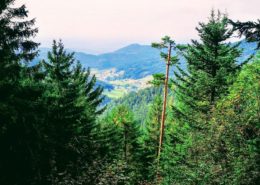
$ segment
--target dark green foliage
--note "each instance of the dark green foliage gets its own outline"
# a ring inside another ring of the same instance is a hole
[[[85,183],[89,182],[90,172],[92,161],[94,157],[96,148],[91,145],[96,116],[103,111],[97,108],[102,100],[101,94],[103,90],[99,87],[95,88],[95,77],[90,78],[90,70],[85,71],[79,64],[75,64],[73,54],[66,54],[61,43],[53,45],[53,51],[49,53],[49,60],[40,65],[29,67],[28,63],[37,53],[36,49],[38,44],[30,40],[38,31],[33,28],[34,20],[27,21],[23,20],[27,17],[27,11],[24,6],[17,8],[11,6],[14,1],[1,1],[0,6],[0,38],[0,90],[1,94],[0,101],[0,121],[1,125],[0,130],[0,144],[1,148],[0,161],[0,183],[4,185],[21,184],[57,184],[61,184],[64,179],[72,181],[85,179]]]
[[[208,151],[213,157],[212,170],[212,183],[219,184],[238,184],[249,185],[258,184],[260,180],[259,166],[260,142],[259,138],[260,134],[260,85],[259,81],[260,77],[260,59],[258,54],[252,64],[245,66],[238,77],[235,83],[230,88],[228,96],[224,97],[218,104],[214,112],[214,116],[212,120],[212,129],[209,135],[210,139],[208,143],[210,147]]]
[[[109,165],[113,165],[113,167],[107,169],[103,172],[107,179],[103,179],[107,184],[112,183],[114,182],[110,182],[110,178],[114,179],[118,174],[118,173],[122,173],[122,179],[116,179],[118,182],[114,184],[135,184],[141,176],[138,172],[138,162],[139,164],[137,153],[139,149],[138,139],[140,127],[134,120],[133,114],[127,106],[123,105],[118,105],[112,109],[102,121],[105,124],[103,129],[103,133],[107,136],[108,140],[103,143],[107,146],[106,152],[108,157],[113,160],[110,161]],[[107,177],[106,173],[113,173]]]
[[[260,47],[260,20],[259,20],[256,22],[249,21],[247,22],[243,22],[237,21],[235,22],[231,20],[229,20],[229,21],[233,27],[234,30],[239,32],[239,36],[245,36],[247,40],[247,41],[252,42],[256,42],[258,43],[257,48],[258,50]]]
[[[95,126],[95,118],[103,110],[96,110],[102,100],[101,95],[103,89],[99,88],[94,89],[95,81],[96,81],[95,77],[90,78],[90,71],[85,71],[78,62],[75,66],[74,61],[73,53],[66,53],[61,42],[57,43],[54,40],[52,52],[48,52],[48,61],[43,61],[43,72],[45,75],[43,81],[46,89],[43,98],[47,110],[46,117],[46,143],[47,141],[46,151],[50,157],[51,169],[55,169],[56,174],[64,173],[64,175],[69,175],[73,178],[81,175],[83,168],[90,164],[94,156],[94,149],[91,142],[92,138],[91,134],[93,129]]]
[[[226,16],[218,12],[216,16],[213,10],[208,23],[200,23],[200,27],[196,29],[198,30],[201,42],[193,40],[191,45],[186,48],[183,48],[183,55],[188,64],[187,68],[187,72],[179,68],[179,72],[175,74],[178,83],[174,82],[176,86],[177,103],[173,108],[173,118],[179,126],[187,124],[190,126],[183,134],[183,136],[179,135],[179,139],[190,138],[190,142],[185,143],[191,143],[186,153],[184,166],[186,169],[184,175],[186,179],[181,184],[189,184],[193,182],[196,184],[208,184],[212,182],[208,176],[210,174],[208,161],[211,156],[206,152],[204,144],[208,136],[210,127],[210,121],[212,117],[212,112],[220,99],[228,93],[228,89],[233,83],[240,71],[243,64],[238,64],[237,59],[241,56],[241,52],[238,48],[239,44],[233,45],[227,42],[227,39],[231,38],[233,31],[228,29],[228,20]],[[175,156],[181,160],[181,156]]]
[[[37,98],[42,94],[41,86],[30,77],[31,70],[28,70],[22,63],[23,61],[27,61],[33,58],[37,53],[35,50],[39,44],[32,41],[31,38],[37,33],[37,29],[33,28],[34,20],[26,20],[27,16],[27,11],[24,6],[18,7],[16,8],[12,6],[14,0],[4,0],[0,2],[0,95],[0,144],[1,148],[0,157],[0,184],[27,184],[31,183],[33,178],[37,176],[38,170],[36,169],[39,164],[38,157],[39,153],[32,150],[41,148],[40,147],[38,142],[40,138],[38,134],[39,129],[39,125],[34,124],[40,119],[36,116],[41,114],[42,108]]]
[[[145,127],[143,137],[141,141],[142,141],[142,156],[140,162],[141,164],[142,162],[142,172],[144,180],[153,182],[154,181],[155,181],[157,165],[158,148],[159,144],[158,142],[159,140],[160,125],[161,121],[162,107],[163,102],[162,101],[162,97],[158,95],[157,95],[149,107],[149,111],[147,117],[145,121]]]
[[[191,44],[186,46],[180,45],[176,46],[187,62],[187,70],[180,66],[169,86],[171,90],[167,102],[164,143],[159,164],[158,161],[159,133],[162,111],[162,90],[160,86],[165,79],[165,75],[159,74],[155,75],[155,84],[159,86],[132,93],[110,104],[110,108],[105,113],[101,105],[103,98],[102,89],[96,82],[95,76],[91,76],[89,69],[85,70],[75,59],[74,53],[67,53],[62,43],[54,41],[52,50],[48,52],[48,57],[32,66],[30,62],[37,54],[37,44],[30,39],[38,32],[34,27],[34,20],[26,20],[27,12],[24,6],[13,8],[14,0],[1,0],[0,5],[0,146],[0,185],[80,185],[84,184],[139,185],[165,184],[188,185],[193,184],[208,185],[213,184],[252,185],[260,183],[259,165],[260,141],[260,58],[258,54],[251,63],[241,62],[241,51],[238,44],[231,44],[227,42],[236,29],[250,41],[259,42],[259,23],[251,23],[231,22],[235,28],[231,31],[228,26],[230,22],[225,15],[212,13],[208,23],[201,23],[198,29],[200,41],[193,40]],[[144,60],[153,51],[133,46],[116,52],[119,61],[125,56],[134,60],[137,48],[139,54],[149,51]],[[132,72],[134,73],[142,71],[142,67],[136,65]],[[173,57],[170,64],[176,64],[178,57]],[[162,43],[168,43],[170,38],[165,36]],[[161,44],[155,44],[158,49],[166,48]],[[162,52],[161,56],[166,59],[167,55]],[[153,70],[160,73],[161,67]],[[126,50],[133,54],[125,54]],[[125,64],[121,64],[125,69]]]
[[[181,102],[186,106],[178,108],[189,120],[195,124],[198,120],[192,112],[199,112],[207,117],[207,115],[210,110],[221,97],[226,93],[229,86],[234,80],[240,69],[242,64],[238,64],[237,59],[240,56],[241,52],[238,48],[239,44],[233,45],[225,41],[232,36],[232,31],[228,29],[228,20],[225,15],[222,16],[219,12],[217,16],[215,16],[213,11],[211,17],[207,24],[201,23],[199,28],[197,28],[201,41],[201,42],[193,40],[192,45],[188,45],[188,47],[183,50],[183,55],[188,64],[187,68],[187,72],[179,68],[179,72],[175,74],[178,83],[174,82],[177,88],[177,100]],[[199,125],[203,128],[203,122]],[[190,114],[187,110],[192,111]],[[189,113],[192,117],[188,115]]]
[[[184,52],[184,56],[188,63],[188,74],[184,74],[182,70],[179,71],[185,76],[180,78],[176,78],[181,82],[177,84],[178,88],[180,86],[182,90],[182,94],[191,97],[192,93],[192,101],[197,103],[192,105],[197,107],[204,111],[209,109],[209,105],[213,105],[220,97],[224,93],[227,91],[228,85],[232,83],[232,77],[234,80],[234,77],[241,68],[236,59],[240,56],[241,52],[238,48],[239,44],[233,45],[224,41],[230,38],[233,32],[228,29],[228,21],[226,17],[222,17],[222,16],[219,12],[216,18],[213,12],[212,16],[207,24],[201,23],[199,28],[197,28],[201,41],[201,43],[197,41],[193,40],[192,45],[188,45],[187,49]],[[201,89],[202,86],[205,89]]]

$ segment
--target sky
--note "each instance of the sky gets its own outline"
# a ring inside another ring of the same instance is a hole
[[[195,28],[199,22],[205,22],[209,16],[212,9],[216,9],[228,14],[231,19],[244,21],[260,19],[260,0],[17,0],[15,5],[25,4],[29,11],[29,18],[36,18],[36,26],[40,29],[36,39],[40,43],[42,47],[50,47],[53,39],[62,39],[66,47],[76,50],[95,54],[109,52],[133,43],[148,44],[152,42],[159,41],[162,36],[169,35],[178,43],[186,43],[193,39],[198,38]]]

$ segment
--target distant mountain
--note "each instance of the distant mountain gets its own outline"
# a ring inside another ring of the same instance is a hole
[[[242,41],[240,45],[240,48],[243,49],[243,53],[241,57],[239,59],[240,62],[244,61],[251,55],[256,53],[256,50],[255,50],[257,46],[257,43],[249,43],[245,41]]]
[[[120,78],[127,78],[138,79],[154,73],[161,72],[164,70],[164,66],[160,58],[159,51],[149,46],[136,44],[133,44],[126,47],[120,49],[114,52],[98,55],[94,55],[88,54],[81,52],[75,52],[75,58],[81,62],[81,64],[85,67],[95,68],[99,70],[114,68],[118,71],[123,71],[126,73]],[[38,58],[34,59],[33,64],[37,63],[40,59],[46,59],[47,53],[50,49],[46,48],[40,48],[40,52]]]
[[[104,70],[114,68],[118,71],[122,71],[125,73],[122,75],[120,75],[119,79],[125,79],[129,78],[134,79],[138,79],[160,72],[164,72],[165,68],[164,62],[161,60],[160,55],[158,50],[151,47],[152,46],[136,44],[131,45],[127,46],[113,52],[99,55],[94,55],[88,54],[81,52],[75,52],[76,59],[80,61],[83,66],[86,67],[95,68],[99,70]],[[249,43],[242,41],[241,46],[244,50],[243,55],[240,59],[241,61],[250,55],[254,53],[254,49],[256,45],[255,43]],[[40,53],[38,57],[33,62],[33,64],[37,63],[41,59],[45,59],[47,56],[47,52],[51,49],[45,48],[40,48]],[[185,67],[185,62],[181,59],[181,65]]]
[[[118,71],[125,71],[124,75],[120,78],[127,78],[138,79],[164,70],[164,66],[160,58],[159,51],[149,46],[136,44],[133,44],[128,46],[111,53],[108,53],[95,56],[91,55],[85,55],[82,53],[76,53],[75,56],[80,59],[81,63],[86,67],[96,68],[100,70],[108,69],[110,68],[114,68]]]
[[[155,73],[164,73],[165,69],[165,65],[160,56],[160,51],[147,45],[131,44],[131,45],[124,47],[113,52],[104,54],[98,55],[87,54],[82,52],[75,52],[75,57],[85,68],[89,67],[93,69],[90,71],[98,77],[97,85],[103,86],[105,90],[104,93],[107,97],[106,102],[110,101],[110,99],[114,99],[119,98],[129,92],[134,91],[138,91],[143,88],[147,87],[147,83],[151,75]],[[244,50],[242,55],[239,60],[240,62],[245,60],[249,56],[255,52],[256,44],[254,43],[248,43],[242,40],[240,47]],[[31,65],[37,64],[41,60],[47,58],[47,54],[50,48],[40,48],[39,56],[35,59],[33,61]],[[181,66],[184,70],[186,65],[184,60],[182,58],[180,60]],[[67,52],[72,52],[72,50],[68,49]]]

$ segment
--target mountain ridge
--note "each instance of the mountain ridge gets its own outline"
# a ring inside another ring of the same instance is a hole
[[[75,51],[75,57],[85,68],[90,67],[99,70],[105,70],[115,68],[117,72],[124,71],[124,75],[122,75],[117,79],[129,79],[127,78],[135,79],[139,79],[155,73],[159,73],[164,72],[165,68],[164,63],[160,57],[160,51],[148,45],[143,45],[135,43],[119,49],[112,52],[96,55],[80,52]],[[240,47],[244,49],[243,55],[239,60],[243,61],[245,58],[254,53],[254,49],[256,45],[255,43],[249,43],[242,41]],[[39,60],[47,58],[47,52],[51,49],[45,48],[40,48],[40,53],[38,57],[34,59],[33,64],[36,64]],[[181,67],[185,67],[185,63],[183,59],[180,59]],[[72,52],[71,48],[66,51]]]

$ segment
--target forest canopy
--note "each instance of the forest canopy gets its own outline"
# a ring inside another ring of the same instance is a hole
[[[132,92],[118,100],[108,103],[105,107],[102,103],[105,99],[102,86],[98,85],[96,76],[92,75],[90,67],[85,69],[76,59],[73,52],[68,52],[61,40],[54,40],[46,58],[31,66],[32,61],[37,56],[39,43],[34,40],[38,30],[35,26],[35,19],[28,19],[28,9],[23,5],[19,7],[13,7],[14,0],[1,0],[0,5],[0,173],[0,185],[7,185],[118,185],[172,185],[213,185],[220,184],[243,185],[255,185],[260,183],[260,82],[260,54],[258,50],[260,41],[260,23],[252,21],[244,22],[229,19],[226,14],[212,10],[208,20],[198,24],[197,30],[198,38],[185,45],[178,44],[167,35],[159,42],[151,45],[159,49],[166,68],[166,73],[154,74],[151,82],[153,86],[137,92]],[[254,42],[258,44],[253,55],[241,62],[242,50],[239,42],[231,43],[230,39],[237,34],[248,42]],[[186,68],[181,68],[180,57],[186,62]]]

